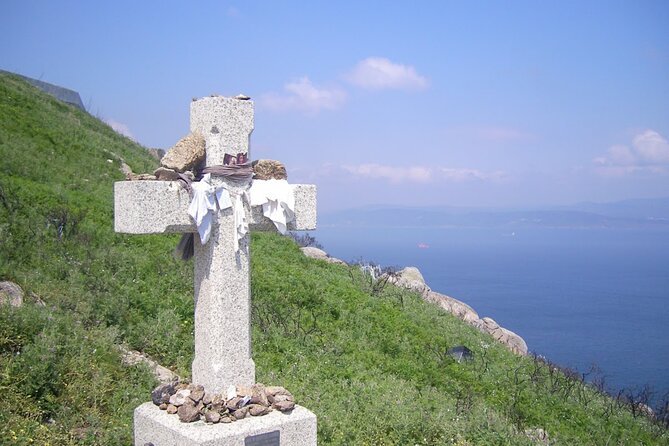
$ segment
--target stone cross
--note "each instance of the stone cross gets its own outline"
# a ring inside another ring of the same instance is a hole
[[[194,269],[195,316],[194,320],[195,340],[194,360],[192,364],[192,379],[194,383],[203,385],[208,392],[225,393],[230,385],[249,386],[255,383],[255,367],[251,352],[250,317],[249,233],[239,240],[239,250],[234,250],[234,239],[237,235],[232,208],[217,212],[212,222],[211,234],[207,243],[202,246],[196,227],[187,212],[190,199],[188,192],[175,181],[125,181],[114,183],[115,232],[136,234],[193,232],[195,236]],[[249,159],[249,141],[253,126],[253,101],[215,96],[194,100],[191,104],[190,129],[204,136],[206,143],[206,166],[222,165],[230,159]],[[316,186],[292,185],[295,197],[295,220],[289,225],[289,229],[298,230],[314,229],[316,224]],[[224,184],[231,194],[243,192],[249,188],[251,180],[236,180],[212,174],[211,181],[213,186]],[[274,224],[263,216],[260,208],[249,209],[244,206],[251,229],[272,229]]]

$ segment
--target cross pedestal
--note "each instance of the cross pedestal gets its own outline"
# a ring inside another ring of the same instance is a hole
[[[230,385],[251,387],[255,382],[255,366],[251,354],[251,325],[249,254],[249,233],[238,240],[235,212],[241,204],[250,229],[273,229],[273,223],[263,216],[261,207],[250,208],[242,201],[232,200],[233,207],[214,213],[209,240],[202,244],[196,227],[188,213],[190,195],[178,182],[160,181],[123,181],[114,184],[115,231],[134,234],[195,232],[194,273],[195,315],[194,319],[195,343],[192,382],[203,385],[207,392],[224,394]],[[135,410],[135,444],[141,446],[150,443],[156,446],[205,445],[211,446],[226,445],[272,445],[291,446],[316,444],[316,416],[299,405],[289,416],[274,412],[266,416],[247,418],[231,424],[206,425],[201,421],[193,423],[180,423],[177,417],[161,411],[151,403],[146,403]],[[224,165],[229,159],[249,159],[249,140],[253,127],[253,102],[223,97],[207,97],[191,102],[191,130],[204,136],[206,143],[207,166]],[[295,198],[295,220],[288,225],[288,229],[299,230],[313,229],[316,225],[316,186],[299,184],[292,186]],[[252,180],[239,180],[211,174],[211,182],[214,187],[224,185],[232,196],[246,192]]]

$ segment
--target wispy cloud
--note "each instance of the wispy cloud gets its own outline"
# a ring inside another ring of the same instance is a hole
[[[341,166],[344,170],[356,176],[377,179],[385,179],[394,183],[407,181],[414,182],[427,182],[431,180],[432,176],[432,172],[429,168],[421,166],[413,166],[399,167],[376,164],[361,164],[359,165],[347,165]]]
[[[500,170],[489,172],[482,171],[478,169],[460,168],[439,168],[439,172],[443,179],[452,182],[461,182],[477,180],[482,181],[499,181],[508,178],[508,174],[505,172]]]
[[[407,182],[418,183],[425,183],[442,181],[447,182],[488,181],[499,181],[506,178],[507,174],[502,171],[487,172],[476,169],[466,168],[433,167],[419,166],[392,166],[370,163],[371,164],[348,165],[340,166],[343,170],[357,177],[375,179],[381,179],[386,180],[392,183],[403,183]],[[333,171],[330,167],[329,172]]]
[[[127,125],[110,118],[111,119],[105,119],[104,123],[106,123],[114,130],[118,133],[127,137],[134,140],[134,136]]]
[[[376,57],[369,57],[359,62],[344,78],[352,84],[362,88],[378,90],[383,89],[399,89],[418,90],[427,88],[429,84],[428,79],[419,74],[413,66],[395,63],[386,58]]]
[[[598,172],[605,175],[614,176],[621,176],[641,172],[647,172],[657,174],[667,173],[669,170],[669,142],[656,131],[649,129],[638,134],[634,137],[630,146],[624,145],[615,145],[609,148],[605,155],[592,160],[598,167]]]
[[[259,101],[259,105],[264,108],[276,111],[295,110],[310,113],[316,113],[322,110],[332,110],[340,108],[346,101],[347,97],[346,92],[336,87],[325,88],[314,85],[307,76],[285,84],[283,93],[268,93],[260,97]]]

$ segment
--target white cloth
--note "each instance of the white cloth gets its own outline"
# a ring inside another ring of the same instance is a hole
[[[294,211],[295,203],[293,189],[286,180],[281,180],[272,179],[268,180],[254,180],[251,185],[249,192],[251,206],[263,205],[263,215],[273,221],[274,224],[280,233],[285,234],[287,229],[287,224],[295,219]]]
[[[211,226],[214,213],[232,207],[235,231],[234,244],[235,251],[239,251],[239,241],[249,232],[249,225],[244,204],[244,200],[252,206],[262,206],[264,216],[272,220],[279,232],[285,234],[287,230],[287,224],[295,219],[294,211],[295,203],[293,190],[286,180],[254,180],[248,192],[236,193],[230,193],[224,184],[215,188],[211,183],[210,174],[206,174],[200,181],[192,183],[193,197],[189,206],[188,212],[195,222],[203,245],[207,243],[211,234]]]
[[[189,206],[188,212],[195,222],[200,238],[202,245],[206,244],[209,239],[211,232],[211,225],[214,212],[215,212],[233,207],[233,217],[235,229],[234,246],[236,253],[239,248],[239,240],[244,237],[248,230],[248,224],[243,200],[249,201],[247,194],[245,192],[240,194],[233,194],[234,204],[229,191],[222,185],[215,188],[211,183],[210,174],[206,174],[200,181],[192,183],[193,197]]]

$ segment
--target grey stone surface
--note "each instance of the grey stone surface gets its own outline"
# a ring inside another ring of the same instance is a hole
[[[23,304],[24,293],[21,287],[15,283],[8,281],[2,281],[0,284],[0,304],[8,304],[13,307],[21,307]]]
[[[187,212],[190,199],[187,191],[180,186],[178,182],[164,181],[123,181],[114,183],[114,227],[116,232],[135,234],[196,232],[196,228]],[[295,197],[295,221],[288,224],[288,230],[311,230],[316,228],[317,219],[316,200],[316,185],[294,184],[293,188]],[[263,216],[261,207],[254,207],[250,216],[250,226],[252,230],[275,230],[275,226],[270,220]]]
[[[500,326],[496,321],[488,317],[484,317],[473,322],[472,325],[479,329],[481,331],[490,334],[495,339],[505,345],[508,349],[517,354],[523,356],[528,354],[528,348],[523,338],[510,330]]]
[[[234,250],[237,232],[232,209],[222,210],[213,216],[209,241],[203,246],[187,212],[190,196],[177,182],[165,181],[115,182],[115,231],[130,233],[194,232],[195,335],[192,380],[211,393],[225,393],[230,386],[252,386],[255,382],[255,365],[251,355],[251,323],[249,256],[249,233],[239,240],[239,250]],[[316,417],[305,409],[294,410],[288,418],[274,413],[253,419],[252,425],[245,419],[213,430],[200,422],[185,425],[150,403],[138,407],[135,413],[135,444],[174,445],[242,445],[246,436],[281,428],[283,445],[316,444]],[[201,134],[206,140],[206,166],[222,165],[226,154],[249,153],[249,139],[253,126],[253,102],[215,96],[200,99],[191,103],[191,132]],[[296,221],[292,228],[312,229],[316,223],[316,187],[309,185],[295,185]],[[232,196],[247,192],[251,182],[212,174],[211,181],[213,186],[225,185]],[[265,217],[259,217],[244,204],[246,214],[257,227],[272,225]],[[180,406],[180,417],[190,419],[196,413]]]
[[[435,304],[466,322],[471,324],[478,320],[479,316],[473,308],[463,302],[446,295],[432,291],[428,291],[425,296],[425,300]]]
[[[249,139],[254,127],[254,109],[252,101],[217,96],[201,98],[191,102],[190,127],[191,132],[198,132],[205,137],[207,166],[223,165],[225,154],[235,155],[249,152]]]
[[[430,289],[417,267],[406,267],[398,273],[397,278],[391,278],[391,282],[398,286],[420,293],[425,298],[430,291]]]
[[[195,348],[192,368],[193,382],[204,385],[208,392],[222,393],[231,385],[242,385],[249,386],[255,384],[255,365],[251,357],[251,325],[249,251],[249,234],[239,241],[239,250],[235,251],[234,246],[237,230],[234,223],[233,208],[228,208],[214,216],[210,239],[205,245],[200,244],[199,234],[195,234],[195,322]],[[191,132],[204,136],[206,143],[206,166],[222,165],[225,154],[248,153],[250,137],[253,127],[253,102],[217,96],[203,98],[191,103]],[[245,193],[250,186],[250,180],[242,181],[212,175],[211,180],[214,186],[225,184],[231,195]]]
[[[313,446],[317,444],[317,423],[316,416],[305,408],[297,405],[292,412],[284,414],[278,411],[274,411],[266,415],[257,417],[250,417],[228,424],[207,424],[202,421],[191,423],[181,423],[178,418],[161,410],[152,403],[148,402],[136,408],[134,416],[134,445],[141,446],[151,442],[154,446],[244,446],[245,437],[276,431],[280,431],[280,446]]]
[[[324,251],[318,248],[309,246],[300,248],[303,254],[308,257],[316,259],[323,260],[329,263],[340,264],[346,265],[347,263],[337,258],[331,257]]]
[[[153,373],[157,380],[162,383],[167,383],[179,378],[179,376],[174,372],[159,364],[144,354],[121,345],[118,347],[121,353],[121,359],[124,364],[132,366],[141,363],[146,364]]]

